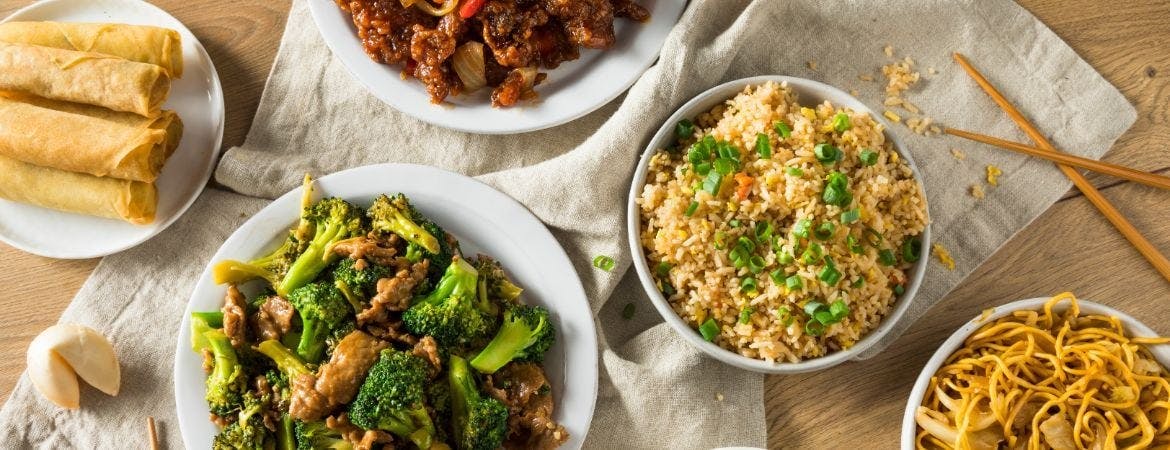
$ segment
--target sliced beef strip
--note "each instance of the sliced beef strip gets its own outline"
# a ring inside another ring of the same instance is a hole
[[[315,389],[317,379],[312,373],[299,375],[290,381],[291,394],[289,412],[292,417],[305,421],[317,421],[330,411],[329,399]]]
[[[292,329],[293,319],[295,310],[291,304],[282,297],[273,295],[268,297],[265,301],[252,316],[251,325],[259,340],[278,340]]]
[[[402,311],[409,308],[414,287],[426,277],[429,266],[429,260],[424,260],[412,265],[409,270],[399,270],[393,278],[383,278],[378,281],[376,295],[370,299],[370,306],[357,315],[357,323],[361,326],[386,322],[389,318],[389,311]]]
[[[568,440],[568,434],[564,427],[552,420],[554,405],[550,388],[542,368],[538,364],[528,363],[511,363],[489,377],[484,387],[488,394],[504,403],[509,409],[509,435],[505,443],[505,448],[513,449],[554,449]]]
[[[352,238],[337,242],[332,248],[332,252],[340,256],[360,261],[366,261],[381,265],[392,266],[396,264],[397,247],[400,241],[398,235],[379,235],[372,233],[366,236]]]
[[[393,436],[381,430],[364,430],[352,424],[345,413],[334,416],[330,416],[325,419],[326,427],[337,432],[341,433],[343,439],[353,445],[355,449],[363,449],[367,450],[375,448],[380,445],[382,450],[391,450],[395,449]]]
[[[336,406],[348,403],[354,398],[367,373],[377,360],[381,351],[389,346],[388,342],[376,338],[362,331],[353,331],[342,339],[334,349],[329,362],[320,367],[315,385],[315,389],[326,397],[332,405]]]
[[[542,4],[549,14],[557,18],[562,22],[571,42],[585,48],[606,49],[612,46],[616,39],[614,33],[613,23],[614,17],[614,7],[610,0],[543,0]]]
[[[398,342],[408,346],[413,346],[417,344],[418,338],[410,334],[402,329],[404,323],[400,320],[395,320],[375,325],[371,324],[366,326],[366,331],[378,338]]]
[[[247,328],[246,301],[244,296],[235,285],[230,285],[225,296],[224,306],[222,307],[223,317],[224,332],[229,338],[233,346],[238,347],[245,345],[247,338]]]
[[[412,349],[412,354],[421,358],[428,362],[430,367],[428,373],[432,378],[438,374],[441,370],[441,359],[439,355],[438,347],[437,343],[432,336],[423,336]]]

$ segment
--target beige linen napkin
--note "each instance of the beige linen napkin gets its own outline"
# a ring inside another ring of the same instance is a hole
[[[686,100],[723,81],[761,74],[784,74],[814,79],[858,92],[858,97],[880,112],[884,96],[879,67],[890,62],[882,50],[888,42],[899,56],[912,55],[925,79],[905,96],[941,123],[1023,141],[1024,137],[950,60],[950,51],[963,51],[1061,147],[1083,156],[1100,157],[1136,116],[1122,96],[1039,21],[1011,1],[905,1],[875,6],[871,1],[693,1],[664,46],[660,61],[638,80],[628,94],[586,117],[553,129],[516,136],[478,136],[436,128],[394,111],[367,93],[330,54],[310,17],[306,0],[296,0],[270,77],[246,144],[225,153],[216,181],[243,194],[271,199],[297,186],[304,171],[320,175],[371,163],[406,162],[429,164],[476,176],[521,201],[551,228],[576,265],[597,316],[601,346],[601,388],[587,448],[703,448],[766,444],[761,377],[720,364],[689,347],[656,314],[632,273],[624,232],[626,196],[636,159],[661,122]],[[102,394],[86,391],[83,411],[61,412],[39,399],[24,378],[0,415],[4,441],[56,447],[109,447],[101,444],[133,441],[146,412],[164,421],[167,441],[177,443],[169,378],[173,332],[193,281],[213,250],[242,219],[237,214],[259,207],[259,202],[212,191],[176,227],[136,249],[104,260],[63,319],[97,324],[110,335],[139,377],[127,377],[125,392],[118,399],[99,399]],[[894,124],[924,174],[935,236],[958,260],[954,272],[933,263],[913,307],[885,346],[1001,245],[1071,187],[1052,165],[941,137],[922,137]],[[987,198],[978,201],[967,194],[968,186],[983,181],[985,165],[993,163],[1003,169],[999,187],[987,189]],[[590,267],[592,257],[611,254],[619,263],[611,274]],[[632,320],[622,319],[620,310],[632,302],[637,310]],[[133,328],[118,321],[103,326],[113,317],[135,318]],[[956,146],[968,155],[962,162],[950,155]],[[873,74],[880,82],[861,82],[860,74]],[[125,430],[127,438],[102,437]]]

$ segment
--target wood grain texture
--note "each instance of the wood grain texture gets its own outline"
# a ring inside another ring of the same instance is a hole
[[[914,378],[936,347],[956,328],[988,306],[1070,290],[1085,298],[1101,300],[1143,319],[1157,331],[1170,335],[1170,287],[1076,191],[1072,192],[1014,238],[888,350],[873,360],[849,363],[819,374],[767,378],[765,395],[770,448],[897,448],[901,415]],[[1170,26],[1170,2],[1114,1],[1105,9],[1093,0],[1025,0],[1020,2],[1049,26],[1128,97],[1138,110],[1137,122],[1105,157],[1106,161],[1170,175],[1170,78]],[[243,142],[279,42],[289,5],[287,1],[237,2],[226,0],[153,0],[188,25],[208,49],[223,82],[227,107],[226,147]],[[0,331],[0,398],[6,398],[23,368],[23,351],[33,336],[55,321],[97,261],[59,261],[30,256],[0,244],[0,283],[9,295],[0,296],[0,316],[6,319]],[[1089,178],[1159,249],[1170,253],[1170,204],[1166,192],[1091,174]],[[0,0],[0,14],[5,15],[28,2]]]

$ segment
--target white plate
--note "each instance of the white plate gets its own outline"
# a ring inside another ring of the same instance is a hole
[[[1041,310],[1050,297],[1044,297],[1017,301],[994,308],[990,314],[981,314],[958,329],[939,347],[920,373],[909,397],[903,418],[901,433],[901,449],[906,450],[913,450],[917,427],[915,416],[917,407],[921,405],[930,380],[950,355],[956,351],[970,335],[987,323],[1009,315],[1016,311]],[[1082,314],[1092,314],[1118,317],[1129,337],[1158,337],[1157,333],[1141,322],[1129,315],[1113,308],[1083,299],[1078,299],[1077,303]],[[1164,366],[1170,367],[1170,345],[1147,346],[1153,357]],[[1068,302],[1062,302],[1055,310],[1061,312],[1067,308]]]
[[[551,311],[558,333],[556,343],[547,354],[544,364],[556,401],[555,419],[571,434],[565,448],[575,449],[580,447],[589,428],[597,395],[598,357],[596,334],[591,312],[582,286],[568,257],[545,226],[518,202],[486,185],[464,176],[425,166],[394,164],[384,164],[347,170],[321,178],[316,186],[320,196],[336,196],[367,207],[378,194],[403,192],[426,215],[458,238],[465,255],[486,254],[499,260],[507,272],[524,290],[522,297],[525,302],[544,306]],[[185,446],[192,449],[209,448],[217,429],[208,419],[201,357],[192,352],[190,345],[189,317],[191,312],[219,310],[227,288],[212,283],[209,265],[199,278],[178,331],[174,375],[177,414]],[[301,192],[299,188],[284,195],[256,214],[227,239],[208,263],[230,258],[250,259],[272,249],[297,219]]]
[[[649,21],[643,24],[624,18],[615,20],[616,44],[606,51],[582,49],[579,60],[563,62],[557,69],[547,71],[548,79],[535,88],[540,97],[536,103],[522,102],[510,108],[492,108],[489,97],[490,89],[483,89],[471,95],[451,96],[444,105],[432,104],[423,84],[413,78],[404,80],[400,77],[401,65],[379,64],[370,59],[363,50],[349,13],[343,12],[333,1],[313,0],[309,4],[312,15],[325,41],[338,59],[375,96],[394,108],[425,122],[460,131],[485,134],[513,134],[543,129],[571,121],[597,109],[622,93],[658,58],[661,47],[685,7],[685,0],[636,0],[652,14]]]
[[[78,259],[104,256],[130,248],[158,234],[183,214],[199,195],[209,179],[222,138],[224,126],[224,109],[222,89],[211,59],[194,35],[180,22],[156,6],[137,0],[45,0],[21,9],[3,21],[104,22],[159,26],[176,30],[181,34],[184,63],[184,77],[173,82],[171,92],[163,108],[176,111],[185,125],[181,143],[165,166],[157,182],[159,201],[155,222],[145,226],[137,226],[122,221],[62,212],[0,199],[0,241],[34,254],[55,258]]]

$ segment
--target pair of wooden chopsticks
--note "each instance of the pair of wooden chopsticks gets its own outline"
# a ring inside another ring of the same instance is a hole
[[[1152,186],[1170,189],[1170,179],[1120,166],[1068,155],[1060,152],[998,90],[959,53],[955,53],[954,58],[966,72],[1011,118],[1036,144],[1038,148],[979,134],[947,128],[947,133],[1050,160],[1057,163],[1060,169],[1088,199],[1154,267],[1165,278],[1170,282],[1170,261],[1163,255],[1146,239],[1137,230],[1109,201],[1072,166],[1101,172]]]

